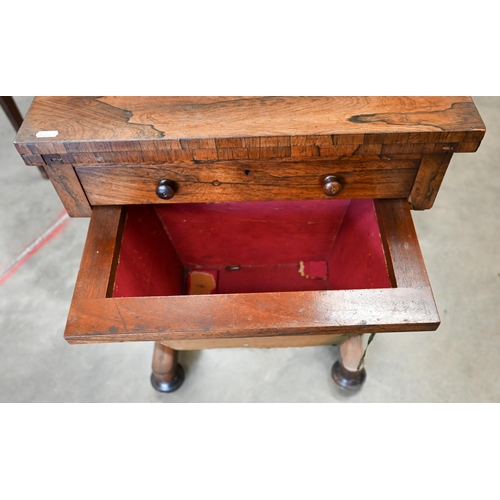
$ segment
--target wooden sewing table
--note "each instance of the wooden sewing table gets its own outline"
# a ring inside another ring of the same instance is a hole
[[[67,211],[71,217],[92,217],[64,336],[70,344],[140,341],[154,341],[152,384],[159,391],[170,392],[181,386],[185,374],[177,359],[177,350],[237,347],[276,347],[339,344],[341,357],[331,371],[336,384],[347,389],[359,389],[365,378],[365,369],[358,367],[363,351],[360,335],[369,333],[435,330],[440,322],[410,212],[431,208],[453,154],[477,151],[486,129],[471,99],[467,97],[36,97],[14,142],[26,165],[44,167]]]

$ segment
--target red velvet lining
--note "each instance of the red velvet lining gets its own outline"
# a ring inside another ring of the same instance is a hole
[[[183,204],[129,207],[115,283],[114,296],[179,295],[194,289],[191,279],[201,279],[199,293],[241,293],[369,288],[389,288],[390,284],[375,212],[372,200],[323,200],[313,201]],[[197,276],[193,271],[205,273]],[[212,280],[217,287],[212,289]]]
[[[353,200],[347,210],[328,260],[330,289],[352,289],[391,288],[374,205],[372,200]]]
[[[113,297],[121,297],[175,295],[183,294],[184,267],[178,256],[153,207],[145,205],[140,207],[129,207],[123,235],[115,281]]]

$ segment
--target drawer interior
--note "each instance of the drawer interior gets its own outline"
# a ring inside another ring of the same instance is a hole
[[[407,201],[403,199],[383,200],[322,200],[94,207],[64,336],[69,343],[96,343],[130,341],[162,341],[178,349],[256,345],[315,345],[331,343],[340,336],[368,333],[436,330],[439,318]]]
[[[125,297],[249,293],[389,288],[391,284],[373,200],[320,200],[314,201],[220,203],[206,204],[145,205],[128,206],[114,282],[109,288],[113,297]]]

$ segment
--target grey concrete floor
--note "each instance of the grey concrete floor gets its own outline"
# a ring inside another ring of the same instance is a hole
[[[500,156],[500,97],[479,97],[474,99],[487,128],[486,136],[478,152],[454,155],[434,207],[429,211],[414,213],[414,219],[442,322],[437,331],[377,335],[369,348],[366,361],[367,379],[362,391],[348,397],[338,391],[330,377],[331,366],[338,357],[338,350],[334,346],[278,349],[228,349],[182,352],[179,358],[187,373],[185,383],[177,392],[167,395],[156,392],[149,383],[152,352],[151,343],[134,343],[69,346],[62,337],[88,226],[88,219],[70,219],[59,233],[0,284],[0,402],[126,402],[149,403],[226,402],[322,402],[326,403],[417,402],[500,402],[500,206],[497,198],[500,188],[497,160]],[[42,178],[36,168],[25,166],[12,144],[15,132],[4,114],[0,113],[0,275],[32,243],[58,220],[63,207],[50,182]],[[29,108],[32,97],[14,97],[23,115]]]

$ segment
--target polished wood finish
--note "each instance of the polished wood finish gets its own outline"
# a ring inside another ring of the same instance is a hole
[[[86,195],[72,166],[67,164],[47,163],[44,168],[56,191],[70,217],[90,217],[92,213],[92,209]]]
[[[417,176],[415,179],[409,199],[413,209],[423,210],[431,208],[437,195],[447,169],[452,157],[452,152],[445,154],[423,154]]]
[[[76,170],[91,205],[156,203],[155,189],[161,179],[179,183],[179,191],[164,203],[177,203],[282,199],[320,199],[326,195],[318,186],[327,175],[338,175],[343,198],[411,198],[413,209],[425,209],[431,207],[452,153],[476,151],[484,135],[485,127],[470,97],[37,97],[14,143],[27,165],[46,165],[48,155],[58,155],[58,162]],[[59,192],[69,213],[74,216],[89,216],[88,207],[83,204],[82,190],[72,181],[72,188],[64,196],[59,186]],[[37,132],[56,131],[56,137],[36,137]],[[416,155],[411,166],[402,167],[407,155]],[[61,176],[69,178],[69,171],[61,169]],[[127,175],[128,183],[118,182],[123,175]],[[289,170],[277,173],[276,167]],[[57,185],[66,181],[52,180]],[[329,167],[327,161],[338,162]]]
[[[460,144],[437,143],[379,144],[312,146],[313,150],[300,147],[300,151],[292,155],[294,148],[286,149],[260,147],[237,150],[218,150],[214,152],[207,150],[190,151],[161,149],[156,150],[128,151],[108,151],[68,153],[63,152],[58,155],[65,163],[82,166],[100,165],[104,166],[115,165],[130,165],[159,163],[174,164],[201,164],[228,161],[265,161],[284,162],[344,159],[348,157],[375,156],[394,159],[403,156],[436,153],[450,153],[471,152],[479,147],[476,142]],[[44,154],[34,153],[22,143],[16,143],[19,152],[24,151],[21,155],[27,165],[44,165]],[[42,148],[45,149],[61,149],[61,145],[56,148]],[[36,152],[40,148],[33,148]]]
[[[327,175],[323,180],[323,192],[328,196],[337,196],[342,191],[343,187],[342,183],[338,176],[332,175]]]
[[[157,197],[163,200],[168,200],[172,198],[175,194],[177,190],[177,186],[173,181],[162,179],[158,183],[155,193]]]
[[[335,198],[351,199],[356,198],[406,198],[410,194],[419,163],[417,158],[394,160],[361,157],[360,161],[353,160],[282,163],[256,162],[239,162],[198,165],[82,166],[75,169],[92,206],[107,204],[124,205],[154,203],[182,203],[265,200],[325,199],[331,197],[324,192],[324,178],[334,173],[342,186]],[[156,193],[158,182],[164,178],[177,183],[175,196],[168,200],[160,200]],[[127,183],[121,182],[126,177]]]
[[[251,293],[195,296],[137,297],[113,298],[109,296],[111,260],[120,244],[116,231],[122,216],[122,209],[115,207],[103,207],[93,213],[93,222],[85,249],[65,333],[65,338],[71,343],[81,343],[152,340],[156,341],[289,336],[302,335],[355,334],[388,331],[409,331],[432,330],[438,327],[439,319],[417,242],[407,237],[413,226],[408,202],[390,199],[391,207],[397,214],[392,217],[390,209],[386,209],[387,201],[379,201],[378,215],[388,253],[398,288],[293,292]],[[86,290],[84,298],[79,291]],[[93,269],[89,274],[89,261]],[[92,231],[98,227],[98,235]],[[98,221],[102,218],[111,220]]]
[[[231,338],[236,337],[289,335],[325,335],[332,332],[349,334],[435,330],[440,323],[431,290],[404,289],[312,291],[308,292],[287,292],[191,296],[83,299],[72,301],[65,334],[68,343],[99,343],[129,341]]]
[[[98,299],[109,296],[112,292],[115,273],[118,264],[120,247],[125,218],[125,211],[116,207],[95,207],[93,211],[80,265],[80,269],[73,296],[73,300],[88,299]]]
[[[151,381],[154,388],[161,392],[168,393],[177,390],[182,384],[184,380],[184,370],[178,362],[178,352],[159,342],[155,342],[152,365]]]
[[[159,342],[156,342],[153,356],[152,369],[154,376],[160,381],[169,383],[174,379],[178,358],[178,352]]]
[[[385,251],[389,273],[393,286],[399,288],[414,287],[429,288],[429,280],[414,225],[408,210],[409,205],[398,200],[385,200],[375,204],[378,214],[379,226]]]
[[[339,346],[340,359],[335,362],[332,368],[332,377],[337,386],[343,389],[353,391],[358,391],[364,384],[366,377],[366,371],[363,365],[362,360],[363,352],[361,336],[355,336],[348,339]]]
[[[177,362],[177,350],[228,347],[274,347],[340,344],[340,361],[335,364],[331,374],[342,388],[359,388],[367,375],[357,367],[362,356],[362,333],[435,330],[440,322],[409,209],[431,209],[454,153],[477,151],[486,129],[470,97],[40,97],[36,97],[14,144],[26,164],[45,168],[70,216],[92,217],[65,332],[68,343],[155,341],[152,381],[154,388],[168,393],[183,383],[183,370]],[[260,223],[267,224],[269,213],[242,223],[237,213],[251,205],[243,203],[285,204],[289,218],[280,229],[261,232]],[[328,225],[318,210],[310,220],[296,214],[294,203],[339,203],[340,211],[327,214]],[[203,203],[237,215],[223,220]],[[310,255],[299,264],[292,259],[309,251],[322,256]],[[279,253],[284,262],[266,262]],[[270,249],[252,245],[252,238]]]
[[[302,157],[304,150],[310,152],[310,147],[335,146],[441,144],[445,148],[450,144],[476,149],[484,134],[484,125],[470,97],[123,97],[36,97],[31,112],[15,143],[24,145],[32,154],[41,153],[81,152],[118,152],[168,150],[189,152],[200,151],[215,152],[228,150],[272,148],[286,150],[286,156]],[[58,130],[57,139],[36,139],[36,132],[45,130]],[[24,148],[20,154],[28,154]]]

